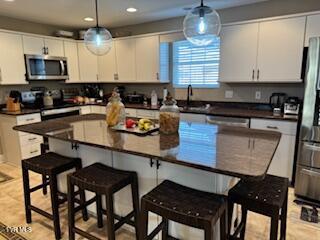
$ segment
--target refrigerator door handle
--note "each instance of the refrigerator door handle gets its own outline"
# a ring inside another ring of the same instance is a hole
[[[301,172],[306,175],[313,177],[320,177],[320,173],[310,170],[306,169],[302,169],[302,171]]]

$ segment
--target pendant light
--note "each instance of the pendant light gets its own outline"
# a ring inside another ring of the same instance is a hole
[[[96,27],[89,28],[86,32],[84,37],[85,45],[89,51],[98,56],[101,56],[107,54],[110,50],[112,46],[112,36],[110,32],[106,29],[102,27],[99,26],[98,11],[98,5],[97,0],[95,0],[96,14]]]
[[[213,9],[203,4],[203,0],[201,0],[200,6],[194,8],[188,13],[184,19],[183,26],[183,32],[188,41],[189,41],[195,45],[200,46],[206,46],[212,43],[219,34],[221,29],[221,23],[219,14]]]

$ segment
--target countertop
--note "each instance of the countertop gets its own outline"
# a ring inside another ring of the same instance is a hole
[[[231,127],[225,127],[214,125],[186,122],[181,122],[180,127],[179,134],[171,135],[165,135],[158,133],[142,137],[137,135],[119,132],[113,130],[107,127],[105,120],[105,116],[100,114],[87,114],[89,115],[74,116],[51,120],[33,124],[13,127],[15,130],[76,143],[82,144],[145,157],[212,172],[243,178],[252,178],[257,180],[263,178],[267,171],[280,140],[281,134],[277,132]]]
[[[263,109],[262,110],[253,108],[242,108],[240,103],[239,106],[233,104],[229,106],[227,103],[223,105],[214,105],[208,108],[199,109],[191,108],[180,108],[180,112],[184,113],[203,114],[215,116],[235,117],[248,118],[258,118],[279,120],[294,121],[298,121],[298,116],[283,115],[275,116],[272,111]],[[39,113],[42,111],[39,109],[23,109],[17,112],[9,112],[4,109],[0,109],[0,114],[4,114],[16,116],[35,113]],[[159,110],[160,106],[152,107],[149,105],[146,106],[142,104],[125,104],[125,108],[131,108],[147,110]],[[52,109],[57,108],[63,108],[77,106],[105,106],[107,103],[96,103],[94,104],[85,104],[81,105],[75,104],[70,104],[60,107],[51,107],[43,108],[42,110]]]

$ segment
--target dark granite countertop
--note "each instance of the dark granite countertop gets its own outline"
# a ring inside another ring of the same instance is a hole
[[[181,122],[180,127],[179,134],[175,135],[165,135],[157,133],[143,137],[115,131],[108,128],[105,121],[105,116],[100,114],[89,114],[87,115],[67,117],[54,120],[50,120],[39,123],[14,127],[14,129],[20,131],[58,139],[75,143],[85,144],[99,148],[103,148],[120,152],[156,159],[207,171],[214,172],[241,178],[250,178],[259,179],[265,176],[279,142],[281,134],[277,132],[248,129],[244,128],[224,127],[214,125],[194,123]]]
[[[283,115],[275,116],[272,111],[267,108],[260,109],[253,107],[243,107],[241,103],[235,104],[236,103],[231,104],[226,103],[222,104],[216,104],[208,108],[200,108],[198,109],[193,107],[189,108],[179,108],[182,113],[204,114],[208,115],[217,116],[233,117],[252,118],[273,119],[275,120],[298,121],[298,116],[289,116]],[[23,109],[18,112],[9,112],[1,108],[0,114],[4,114],[17,116],[20,115],[36,113],[40,113],[40,109]],[[151,107],[151,105],[146,106],[142,104],[125,104],[126,108],[132,108],[146,110],[159,110],[160,106],[155,107]],[[95,103],[93,104],[85,104],[81,105],[75,104],[71,104],[60,107],[60,108],[64,107],[81,106],[105,106],[107,103]],[[59,107],[48,107],[43,109],[50,109],[57,108]]]

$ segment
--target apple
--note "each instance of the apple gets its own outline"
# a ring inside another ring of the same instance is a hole
[[[136,122],[132,119],[127,119],[126,122],[126,127],[129,128],[133,128],[135,126]]]

